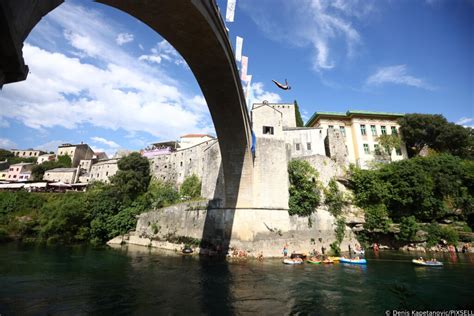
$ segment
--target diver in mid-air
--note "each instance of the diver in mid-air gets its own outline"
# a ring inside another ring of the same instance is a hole
[[[288,85],[287,79],[285,79],[285,85],[284,85],[280,83],[275,80],[272,80],[278,87],[284,90],[290,90],[291,88],[292,87]]]

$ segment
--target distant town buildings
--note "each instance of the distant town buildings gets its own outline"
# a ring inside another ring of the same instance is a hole
[[[70,157],[72,163],[72,167],[77,167],[82,159],[92,159],[94,155],[94,151],[86,144],[80,143],[82,144],[63,144],[58,147],[57,155],[60,156],[66,155]]]
[[[9,167],[8,172],[6,177],[7,179],[6,180],[10,181],[21,182],[28,181],[31,176],[31,172],[33,168],[34,164],[32,163],[17,163],[19,164],[14,164]]]
[[[39,150],[31,149],[23,150],[13,149],[10,151],[14,154],[12,155],[23,158],[38,157],[46,152]]]
[[[349,111],[345,113],[333,112],[316,112],[307,123],[305,127],[297,127],[294,103],[271,103],[265,102],[253,104],[250,115],[253,138],[252,144],[254,163],[265,169],[266,164],[283,164],[292,158],[329,157],[341,167],[353,163],[362,168],[370,168],[373,161],[379,161],[381,148],[378,137],[382,135],[399,135],[399,126],[396,120],[404,114],[379,112]],[[194,174],[203,180],[203,196],[211,198],[223,187],[223,175],[219,143],[214,136],[206,134],[185,134],[179,140],[156,142],[140,151],[141,155],[149,159],[151,172],[155,178],[180,186],[186,178]],[[95,181],[110,182],[110,178],[118,172],[118,160],[131,153],[131,150],[121,150],[110,160],[104,152],[94,152],[86,143],[78,144],[63,144],[58,147],[57,155],[47,154],[39,150],[12,150],[15,156],[23,158],[37,157],[37,164],[55,160],[59,156],[67,155],[71,158],[72,168],[59,168],[48,170],[44,173],[43,180],[53,182],[82,186]],[[18,163],[0,171],[0,180],[8,182],[22,182],[30,180],[33,163]],[[389,159],[393,161],[407,158],[405,144],[390,151]]]
[[[76,178],[77,168],[54,168],[56,169],[47,170],[44,174],[43,179],[44,181],[59,182],[70,184],[76,183]]]
[[[92,165],[91,164],[90,175],[87,182],[97,181],[101,181],[106,183],[110,182],[110,178],[117,173],[118,169],[118,159],[109,159],[105,160],[102,160]]]

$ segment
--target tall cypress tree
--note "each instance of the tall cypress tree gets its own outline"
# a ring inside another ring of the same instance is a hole
[[[294,100],[295,110],[296,122],[296,126],[299,127],[304,127],[304,122],[301,116],[298,105],[296,100]]]

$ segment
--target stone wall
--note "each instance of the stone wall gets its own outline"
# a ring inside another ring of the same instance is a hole
[[[327,186],[331,178],[335,178],[344,177],[346,174],[347,168],[344,166],[323,155],[314,155],[310,156],[295,158],[307,161],[314,168],[318,171],[319,175],[319,179],[325,187]]]
[[[183,182],[185,178],[195,174],[202,180],[204,172],[204,166],[211,162],[205,160],[205,151],[208,147],[217,142],[217,140],[210,140],[194,146],[167,154],[156,156],[150,159],[151,169],[152,173],[157,179],[173,183],[178,188]]]
[[[324,142],[325,136],[322,129],[318,128],[285,128],[283,131],[285,139],[287,146],[287,150],[290,150],[290,154],[292,158],[314,155],[318,154],[321,155],[325,155],[325,147]]]
[[[288,211],[256,209],[206,209],[207,202],[185,203],[141,214],[138,220],[136,230],[126,242],[132,244],[158,246],[162,245],[167,236],[185,236],[207,241],[209,243],[214,245],[227,244],[229,248],[234,248],[247,251],[248,255],[258,255],[261,251],[265,257],[278,257],[282,255],[283,245],[288,244],[290,252],[308,252],[314,249],[321,251],[322,246],[329,252],[331,242],[335,242],[334,224],[336,219],[324,208],[318,208],[314,214],[309,217],[289,216]],[[354,248],[358,243],[350,229],[346,228],[345,237],[341,245],[342,251],[347,250],[349,244]],[[208,228],[212,226],[212,233]]]

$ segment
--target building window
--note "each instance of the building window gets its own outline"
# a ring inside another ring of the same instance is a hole
[[[398,132],[396,127],[395,126],[391,126],[391,131],[392,135],[398,135]]]
[[[385,126],[381,126],[381,133],[382,135],[386,135],[386,127]]]
[[[307,150],[311,150],[311,143],[308,142],[307,145]]]
[[[377,136],[377,132],[376,127],[375,125],[371,125],[371,130],[372,136]]]
[[[295,144],[296,148],[296,151],[299,151],[300,149],[300,144],[298,143]]]
[[[18,176],[14,175],[13,174],[13,178],[16,178]]]
[[[180,165],[181,166],[183,166],[183,162],[181,160]]]
[[[274,130],[272,126],[263,126],[263,134],[273,135],[274,134]]]
[[[366,154],[370,154],[370,152],[369,145],[367,144],[363,144],[364,152]]]
[[[401,149],[399,146],[397,149],[396,147],[396,154],[399,156],[403,155],[402,154]]]
[[[333,129],[335,127],[332,125],[328,125],[329,130],[330,129]]]
[[[365,136],[366,134],[366,126],[363,124],[360,125],[361,135]]]
[[[374,144],[374,151],[376,155],[381,155],[380,148],[379,144]]]
[[[108,176],[108,170],[106,173],[106,176]]]
[[[340,131],[341,133],[345,138],[346,134],[345,126],[340,126]]]

